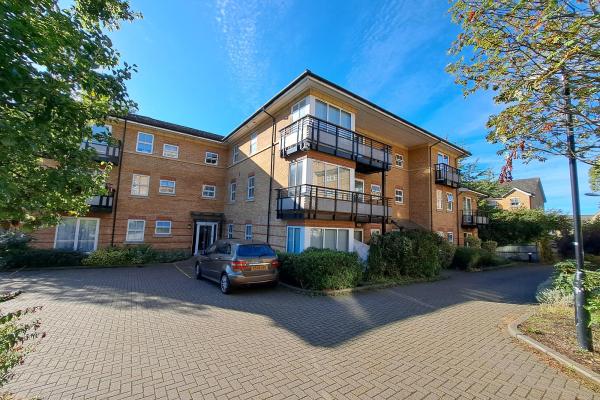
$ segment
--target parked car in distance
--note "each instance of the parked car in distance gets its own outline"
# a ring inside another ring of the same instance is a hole
[[[219,283],[221,291],[225,294],[229,294],[234,287],[257,284],[277,284],[279,275],[279,261],[275,252],[267,243],[249,240],[226,239],[217,241],[203,254],[198,256],[195,265],[195,271],[196,279],[207,279]]]

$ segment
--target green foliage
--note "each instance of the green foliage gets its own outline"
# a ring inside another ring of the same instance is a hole
[[[600,255],[600,218],[593,221],[588,221],[582,224],[583,244],[585,254],[586,253],[594,255]],[[573,234],[564,234],[558,242],[558,252],[564,257],[573,257],[574,253],[573,244],[574,238]]]
[[[491,240],[496,241],[498,245],[521,244],[526,244],[535,242],[555,231],[563,231],[569,228],[570,222],[568,217],[555,211],[546,211],[539,209],[525,209],[509,210],[495,209],[489,212],[489,225],[479,228],[479,237],[485,241]]]
[[[539,252],[540,262],[544,264],[552,264],[556,262],[556,258],[554,253],[552,249],[552,240],[549,236],[544,236],[539,240],[538,244],[538,248]]]
[[[460,26],[462,31],[452,45],[450,52],[456,60],[446,68],[455,78],[455,82],[463,87],[465,96],[480,91],[493,91],[495,102],[503,105],[498,114],[490,117],[487,124],[489,131],[487,141],[503,144],[506,153],[521,148],[521,156],[525,161],[533,159],[544,160],[550,155],[568,156],[570,152],[566,141],[564,83],[568,83],[572,105],[569,109],[573,116],[574,134],[577,145],[575,156],[580,160],[591,164],[598,156],[600,148],[600,120],[599,116],[600,76],[597,66],[600,48],[597,1],[570,1],[564,0],[546,1],[496,0],[453,0],[450,10],[453,21]]]
[[[44,334],[39,335],[40,321],[36,319],[23,322],[23,318],[39,311],[42,307],[31,307],[5,313],[0,309],[0,387],[4,385],[11,376],[11,370],[16,366],[23,363],[25,355],[33,350],[33,345],[26,343],[39,338],[43,338]],[[11,293],[0,294],[0,303],[6,302],[15,298],[21,294],[21,292],[13,292]]]
[[[62,250],[48,249],[28,249],[25,251],[12,253],[11,255],[5,258],[5,268],[37,268],[50,267],[73,266],[77,266],[82,265],[82,261],[86,255],[80,252]]]
[[[369,252],[367,276],[368,279],[388,278],[397,279],[403,277],[433,277],[438,275],[441,269],[449,266],[453,258],[454,246],[434,233],[426,231],[410,230],[411,231],[391,232],[372,238]]]
[[[584,266],[585,273],[583,287],[588,294],[586,308],[590,311],[591,317],[591,324],[600,324],[600,266],[585,261]],[[575,260],[567,260],[555,264],[554,269],[553,282],[552,287],[564,296],[573,297],[573,284],[576,268],[576,264]]]
[[[482,240],[477,237],[473,236],[470,236],[466,238],[465,243],[467,247],[476,248],[481,248],[482,246]]]
[[[597,157],[594,161],[588,173],[590,189],[595,192],[600,192],[600,157]]]
[[[478,160],[470,163],[462,162],[458,163],[461,171],[461,185],[467,188],[487,195],[493,197],[502,197],[506,192],[506,188],[500,184],[492,169],[481,169],[479,166]],[[486,200],[482,198],[478,203],[479,207],[487,209],[488,208]]]
[[[463,270],[472,271],[482,267],[489,267],[507,264],[509,261],[503,258],[497,256],[492,252],[485,248],[465,247],[457,247],[452,264],[452,268]]]
[[[89,254],[83,261],[82,265],[93,266],[115,266],[138,265],[151,263],[174,262],[188,258],[190,255],[189,251],[183,250],[173,250],[169,251],[153,249],[150,245],[136,245],[138,246],[120,247],[112,247],[99,249]]]
[[[363,274],[363,270],[359,259],[356,253],[343,252],[326,249],[308,249],[299,254],[279,253],[279,258],[281,263],[280,272],[280,276],[281,280],[288,283],[305,289],[318,290],[329,290],[351,288],[357,286],[361,279]]]
[[[496,254],[496,252],[498,244],[497,242],[492,240],[487,240],[489,241],[483,241],[481,244],[481,248],[487,251],[492,254]]]
[[[0,220],[14,225],[20,222],[30,225],[55,224],[61,214],[82,215],[88,211],[87,199],[94,195],[105,193],[105,181],[111,166],[104,165],[102,169],[92,159],[93,149],[80,149],[82,141],[94,138],[108,140],[107,134],[93,135],[88,124],[103,121],[110,115],[124,115],[135,105],[127,96],[126,83],[136,67],[120,62],[120,54],[113,48],[107,31],[118,29],[120,22],[133,20],[137,15],[132,12],[126,0],[76,0],[68,7],[62,9],[57,0],[4,0],[0,6],[0,56],[2,68],[0,68]]]

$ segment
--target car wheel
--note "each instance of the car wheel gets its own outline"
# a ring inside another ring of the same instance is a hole
[[[220,281],[220,288],[223,294],[227,294],[231,293],[231,284],[227,274],[222,274]]]
[[[202,273],[200,265],[201,264],[197,261],[195,265],[195,275],[197,280],[199,280],[203,279]]]

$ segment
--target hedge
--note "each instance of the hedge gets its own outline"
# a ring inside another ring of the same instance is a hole
[[[186,250],[155,250],[149,245],[136,245],[138,246],[120,247],[110,247],[97,250],[89,254],[83,261],[83,265],[92,266],[114,265],[115,266],[136,265],[152,263],[162,263],[179,261],[190,257],[190,252]]]
[[[363,269],[357,254],[325,249],[314,249],[310,248],[299,254],[283,253],[279,253],[279,258],[281,263],[280,272],[280,278],[283,282],[306,289],[315,290],[332,290],[350,288],[357,286],[361,279],[363,274]]]
[[[503,265],[508,263],[508,260],[497,256],[493,253],[485,248],[461,247],[457,247],[452,264],[452,267],[456,269],[467,270],[472,270],[479,267]]]
[[[28,249],[24,251],[13,252],[3,258],[1,267],[8,268],[38,268],[50,266],[60,266],[77,266],[82,265],[82,260],[87,256],[83,253],[72,251],[49,249]]]

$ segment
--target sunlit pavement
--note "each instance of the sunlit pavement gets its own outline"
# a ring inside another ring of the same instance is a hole
[[[552,273],[548,267],[529,266],[479,273],[453,272],[447,280],[331,298],[302,296],[281,288],[240,290],[229,296],[222,295],[215,284],[191,279],[189,265],[136,268],[0,273],[0,289],[21,289],[26,293],[3,308],[44,305],[39,316],[48,335],[26,361],[5,389],[27,398],[38,396],[45,399],[96,398],[128,399],[217,398],[529,398],[533,399],[594,398],[594,393],[550,366],[509,337],[504,328],[508,320],[527,311],[534,299],[535,287]]]

